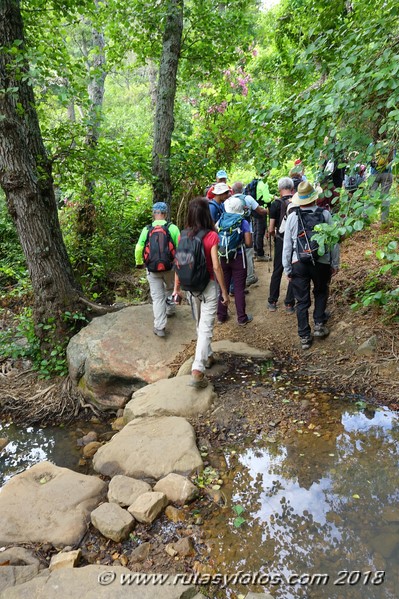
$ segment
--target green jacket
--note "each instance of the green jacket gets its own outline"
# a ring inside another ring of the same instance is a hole
[[[148,234],[148,230],[147,226],[143,228],[138,241],[135,248],[135,259],[136,265],[142,265],[144,262],[143,257],[143,253],[145,246]],[[180,234],[178,227],[172,223],[171,223],[168,228],[173,242],[176,248],[177,247]],[[164,225],[168,222],[166,220],[156,220],[152,222],[152,226],[160,225]]]
[[[259,204],[263,205],[267,204],[271,201],[272,197],[272,196],[269,190],[268,183],[263,181],[264,180],[259,180],[257,184],[256,193],[256,199]]]

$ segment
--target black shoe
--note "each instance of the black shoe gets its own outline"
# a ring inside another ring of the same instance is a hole
[[[304,350],[308,349],[312,346],[313,340],[312,336],[307,336],[309,337],[300,337],[301,348]]]

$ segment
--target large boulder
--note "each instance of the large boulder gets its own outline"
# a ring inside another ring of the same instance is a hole
[[[9,588],[0,594],[0,599],[53,599],[57,597],[64,599],[75,599],[79,597],[86,599],[113,599],[117,598],[136,599],[164,599],[199,599],[203,596],[198,593],[193,585],[185,584],[174,574],[144,574],[131,571],[123,567],[96,565],[91,565],[80,568],[64,568],[51,571],[47,569],[28,582]],[[156,582],[148,584],[151,579]],[[161,584],[162,576],[165,583]],[[130,582],[124,583],[128,578]],[[148,581],[143,584],[143,580]]]
[[[69,373],[72,381],[86,399],[92,402],[102,409],[118,409],[123,407],[133,392],[147,384],[169,377],[171,373],[169,365],[174,359],[196,335],[194,323],[189,306],[180,306],[176,311],[176,315],[168,321],[166,338],[159,338],[153,334],[153,314],[151,304],[129,307],[114,313],[110,313],[95,319],[70,340],[67,350]]]
[[[0,569],[1,573],[0,578],[0,592],[10,587],[27,581],[36,576],[43,567],[33,553],[22,547],[11,547],[0,553]]]
[[[89,476],[74,472],[66,468],[60,468],[46,461],[35,465],[10,479],[1,490],[0,497],[0,545],[8,545],[16,543],[50,543],[57,547],[61,547],[78,543],[85,531],[90,520],[90,513],[99,503],[105,494],[107,485],[96,476]]]
[[[203,468],[203,463],[196,444],[194,429],[183,417],[163,417],[141,418],[131,421],[105,445],[98,450],[93,459],[93,465],[96,471],[104,475],[112,477],[119,474],[149,481],[156,481],[172,472],[184,475],[188,475]]]

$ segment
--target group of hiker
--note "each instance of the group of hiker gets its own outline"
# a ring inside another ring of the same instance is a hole
[[[288,276],[289,284],[284,303],[288,314],[297,314],[299,339],[303,350],[311,347],[313,336],[321,338],[329,334],[325,323],[328,319],[327,304],[330,278],[338,268],[339,246],[329,249],[320,257],[317,252],[317,245],[312,241],[314,225],[323,222],[331,223],[331,213],[317,206],[318,191],[304,178],[295,189],[295,181],[290,177],[283,177],[278,181],[279,197],[271,202],[267,187],[262,190],[269,201],[269,206],[260,206],[258,192],[247,193],[251,188],[238,181],[228,186],[226,171],[218,171],[216,182],[206,190],[205,197],[197,197],[190,201],[184,230],[180,231],[168,218],[169,211],[166,202],[156,202],[153,206],[153,222],[143,228],[135,249],[136,266],[146,266],[154,317],[154,335],[165,338],[168,317],[174,316],[176,305],[181,303],[184,294],[190,305],[196,323],[197,341],[190,384],[197,388],[207,387],[208,382],[204,371],[214,363],[211,342],[215,321],[221,324],[229,320],[229,299],[234,297],[238,326],[247,326],[254,318],[246,312],[246,288],[259,281],[254,272],[254,260],[266,260],[264,245],[267,240],[274,245],[274,262],[267,306],[270,311],[276,311],[283,271]],[[314,294],[313,335],[309,324],[310,290],[312,281]],[[254,249],[255,230],[258,222],[262,223],[258,230],[264,231]]]

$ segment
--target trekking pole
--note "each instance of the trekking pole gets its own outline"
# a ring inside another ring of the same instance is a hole
[[[270,258],[268,264],[268,273],[272,272],[271,271],[272,253],[272,236],[270,232],[268,232],[269,238],[269,256]]]

